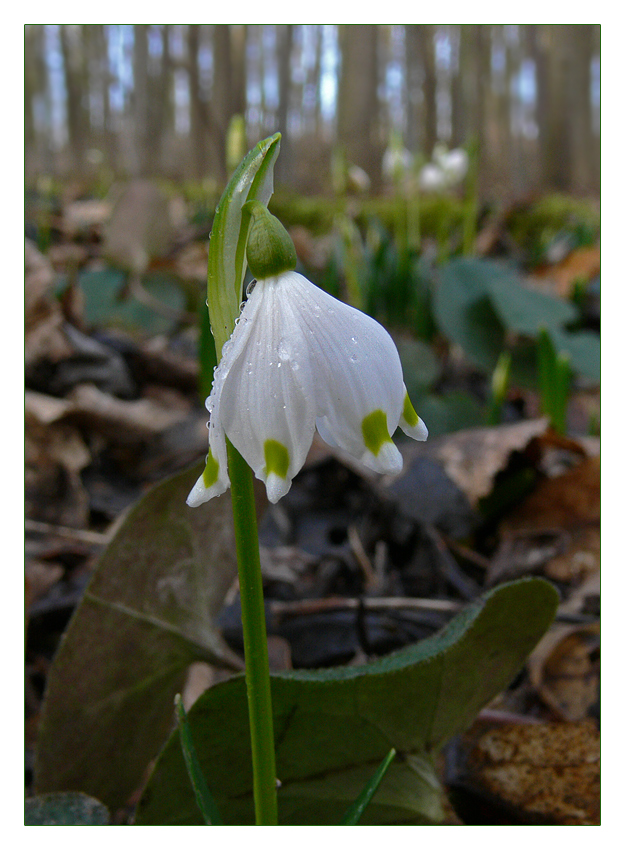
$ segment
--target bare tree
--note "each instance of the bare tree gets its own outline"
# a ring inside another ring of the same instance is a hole
[[[338,142],[343,145],[347,159],[363,168],[369,175],[374,186],[380,182],[380,142],[377,137],[378,121],[378,82],[377,27],[373,25],[342,25],[340,31],[341,65],[338,102]]]

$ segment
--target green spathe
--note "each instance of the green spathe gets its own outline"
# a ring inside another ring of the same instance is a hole
[[[256,279],[260,280],[276,276],[295,269],[297,260],[294,245],[287,231],[278,219],[269,213],[265,206],[259,202],[254,200],[246,203],[243,208],[244,212],[249,212],[251,219],[247,244],[247,259],[250,270]]]

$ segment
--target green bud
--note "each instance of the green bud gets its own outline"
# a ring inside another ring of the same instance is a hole
[[[270,214],[266,207],[257,200],[245,202],[242,209],[249,214],[251,218],[247,243],[247,258],[250,271],[256,279],[260,280],[276,276],[284,272],[295,270],[297,258],[294,245],[292,240],[285,228],[277,218]]]

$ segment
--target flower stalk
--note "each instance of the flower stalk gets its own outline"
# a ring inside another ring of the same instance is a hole
[[[250,727],[256,825],[277,825],[277,793],[272,710],[264,604],[252,472],[237,450],[228,442],[228,460],[238,566],[245,660],[245,669]]]

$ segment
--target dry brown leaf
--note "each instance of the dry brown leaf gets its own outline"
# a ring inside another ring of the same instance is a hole
[[[529,657],[527,664],[530,680],[546,704],[562,719],[577,720],[585,718],[590,708],[595,706],[599,697],[599,622],[588,625],[568,625],[562,622],[555,624],[541,640]],[[568,599],[559,606],[559,617],[580,615],[593,608],[600,592],[600,576],[596,571],[573,591]]]
[[[186,412],[180,409],[171,409],[147,398],[129,401],[123,400],[104,393],[92,384],[82,384],[75,387],[69,397],[72,404],[71,416],[82,424],[102,434],[118,444],[130,444],[153,438],[155,435],[180,422],[185,418]]]
[[[599,246],[588,246],[575,249],[558,264],[544,268],[537,273],[535,277],[552,284],[548,290],[563,298],[569,298],[575,280],[589,280],[597,276],[600,272],[600,266],[601,254]]]
[[[600,458],[596,456],[586,458],[565,473],[556,477],[543,479],[526,499],[506,516],[500,526],[500,545],[491,562],[487,580],[489,584],[508,578],[539,570],[552,579],[577,585],[600,568]]]
[[[507,533],[513,531],[561,528],[566,529],[576,529],[580,526],[599,522],[600,513],[600,457],[589,457],[562,475],[555,478],[544,479],[524,501],[521,505],[511,512],[502,524],[502,532]]]
[[[43,561],[30,558],[25,563],[26,599],[26,607],[28,608],[32,603],[45,596],[52,586],[55,584],[63,577],[65,570],[61,564]]]
[[[130,183],[122,192],[115,205],[105,228],[103,251],[103,256],[115,265],[139,275],[146,271],[152,259],[164,256],[171,247],[174,234],[171,206],[168,199],[156,185],[147,180],[137,180]]]
[[[472,507],[476,507],[480,500],[491,492],[496,475],[505,468],[512,453],[525,450],[531,441],[545,433],[548,427],[548,419],[543,418],[515,424],[486,428],[468,429],[456,432],[433,443],[431,451],[436,458],[441,461],[447,474],[466,495]]]
[[[559,719],[573,721],[581,720],[588,717],[590,709],[597,705],[599,697],[599,659],[600,627],[598,622],[587,626],[565,626],[557,627],[548,633],[532,655],[528,665],[531,680],[543,700],[554,712]]]
[[[72,349],[62,330],[64,319],[61,308],[52,293],[54,274],[50,261],[40,253],[32,242],[25,240],[25,285],[24,289],[25,309],[25,365],[27,370],[40,360],[45,359],[55,362],[71,355]]]
[[[590,825],[599,823],[600,741],[596,726],[591,720],[574,723],[506,724],[491,726],[478,720],[462,741],[466,752],[463,782],[514,811],[519,819],[526,822],[565,825]]]

